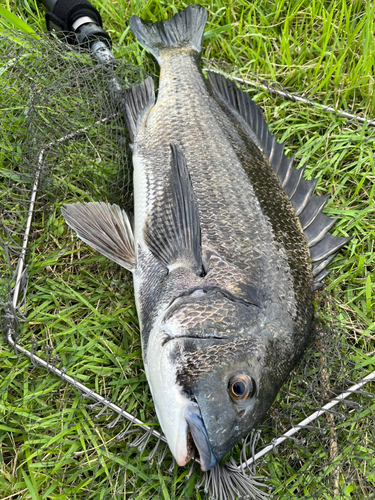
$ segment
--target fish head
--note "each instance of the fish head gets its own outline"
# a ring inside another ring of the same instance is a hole
[[[186,356],[184,365],[180,367],[178,374],[178,381],[185,391],[188,389],[198,406],[201,418],[207,433],[210,450],[217,461],[227,454],[238,441],[246,436],[263,418],[274,400],[281,385],[275,383],[274,378],[266,365],[267,351],[261,343],[248,341],[242,338],[219,342],[215,345],[203,347],[201,343],[199,350]],[[197,370],[198,365],[202,368]]]
[[[199,454],[202,470],[209,470],[243,437],[260,421],[273,401],[281,385],[269,359],[273,354],[271,334],[265,326],[258,306],[235,300],[216,290],[206,293],[200,291],[178,300],[164,316],[152,338],[147,363],[148,376],[159,420],[171,450],[178,464],[185,465],[197,450]]]

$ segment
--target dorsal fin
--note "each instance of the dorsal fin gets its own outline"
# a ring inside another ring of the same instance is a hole
[[[314,273],[314,290],[322,286],[320,282],[329,272],[323,271],[336,254],[351,238],[334,237],[329,232],[336,221],[323,214],[322,210],[329,196],[317,196],[312,194],[317,180],[303,180],[304,167],[298,170],[293,167],[293,158],[288,158],[284,153],[284,144],[277,143],[274,135],[269,132],[268,126],[263,117],[262,112],[248,94],[244,92],[232,81],[217,73],[207,72],[208,79],[219,101],[223,105],[242,122],[245,121],[250,128],[249,134],[268,160],[282,187],[289,198],[298,216],[308,244]]]
[[[149,77],[138,85],[132,87],[125,92],[124,117],[125,115],[126,126],[129,133],[131,142],[133,143],[137,128],[137,124],[139,120],[143,115],[147,109],[154,105],[155,99],[153,78]]]
[[[192,268],[197,275],[202,275],[201,237],[199,216],[197,204],[186,163],[184,155],[179,145],[171,143],[171,170],[169,184],[166,185],[162,207],[162,213],[154,211],[147,220],[144,235],[145,241],[153,255],[163,263],[170,271],[177,267],[185,267]]]

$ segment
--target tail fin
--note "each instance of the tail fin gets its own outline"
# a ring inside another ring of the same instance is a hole
[[[202,49],[202,39],[207,18],[207,12],[203,7],[198,5],[189,6],[183,11],[173,16],[170,20],[153,23],[146,23],[136,16],[130,17],[130,26],[137,40],[149,51],[154,55],[159,62],[159,55],[163,50],[173,48],[190,48],[200,54]]]

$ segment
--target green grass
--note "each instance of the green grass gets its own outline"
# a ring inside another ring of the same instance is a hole
[[[76,239],[61,218],[60,207],[65,201],[115,199],[129,205],[128,155],[121,152],[122,122],[111,125],[92,128],[88,134],[48,152],[46,166],[53,174],[43,179],[28,252],[29,278],[24,321],[20,325],[22,344],[36,348],[41,356],[65,367],[76,379],[150,423],[156,417],[141,361],[141,348],[130,274],[98,255]],[[375,267],[374,263],[375,209],[375,128],[338,118],[313,106],[292,102],[249,87],[250,95],[258,102],[279,142],[286,140],[288,154],[295,153],[297,166],[307,163],[306,178],[318,178],[317,194],[332,193],[325,213],[339,218],[333,234],[354,237],[333,262],[326,289],[316,297],[317,313],[333,332],[322,343],[314,344],[284,387],[262,428],[261,444],[265,444],[304,418],[325,401],[325,392],[338,392],[375,369]],[[175,467],[170,472],[171,459],[168,453],[160,468],[155,458],[149,466],[146,458],[156,442],[151,439],[144,453],[128,446],[134,436],[115,442],[126,423],[107,428],[114,416],[104,414],[95,418],[101,408],[91,408],[78,392],[13,352],[0,339],[0,498],[37,499],[205,498],[203,487],[195,491],[196,474],[185,480],[189,469]],[[209,12],[203,55],[229,74],[253,81],[263,79],[337,109],[374,119],[375,7],[368,1],[278,1],[201,2]],[[13,31],[14,45],[1,39],[0,96],[1,115],[0,136],[0,206],[14,211],[15,222],[4,221],[9,228],[18,223],[16,234],[8,238],[12,245],[21,245],[27,214],[26,195],[32,183],[32,174],[19,168],[28,158],[24,153],[39,150],[43,131],[56,138],[100,118],[107,103],[103,95],[103,83],[86,56],[62,55],[42,42],[31,56],[26,39]],[[344,422],[336,414],[334,432],[325,416],[319,420],[327,434],[321,434],[316,426],[297,435],[307,443],[288,441],[279,447],[278,456],[271,453],[259,466],[278,499],[311,498],[375,498],[375,465],[371,450],[375,449],[373,384],[367,384],[366,393],[350,398],[363,408],[339,406],[337,412],[348,415]],[[103,23],[115,42],[115,53],[123,62],[118,74],[129,84],[157,71],[149,55],[135,42],[127,22],[134,13],[149,21],[166,19],[189,4],[180,1],[172,3],[153,0],[128,2],[93,2],[102,15]],[[16,3],[0,0],[0,23],[3,28],[40,31],[44,30],[43,12],[36,2],[23,0]],[[35,71],[57,79],[49,90],[49,98],[29,109],[29,94],[49,82],[37,80]],[[34,117],[37,112],[40,132],[26,142],[27,118]],[[81,67],[85,68],[78,80],[61,89],[58,85]],[[340,464],[338,472],[339,495],[334,491],[335,462]],[[10,274],[1,263],[2,285],[6,287]],[[339,449],[333,463],[330,454],[335,441]],[[232,455],[238,460],[240,451],[237,446]],[[15,93],[5,92],[10,82]],[[113,189],[121,184],[126,190]]]

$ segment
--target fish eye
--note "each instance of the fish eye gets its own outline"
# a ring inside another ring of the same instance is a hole
[[[233,401],[237,403],[245,402],[246,401],[254,396],[256,391],[256,387],[254,379],[250,376],[246,374],[237,374],[232,377],[229,381],[228,387],[229,393]]]

